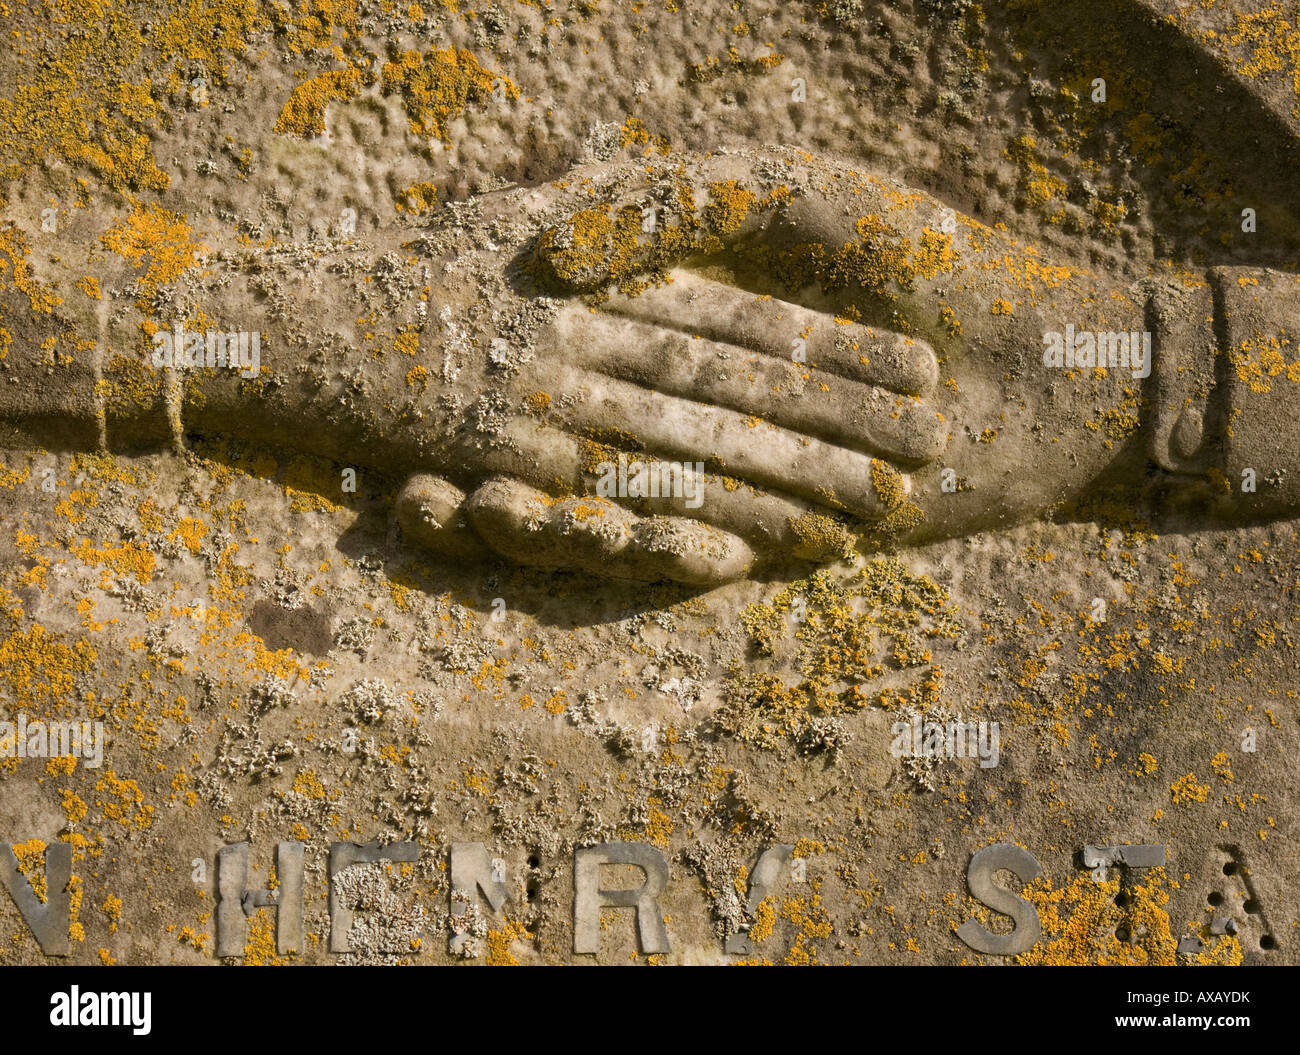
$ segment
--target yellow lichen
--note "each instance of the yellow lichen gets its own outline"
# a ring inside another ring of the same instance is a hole
[[[302,137],[322,135],[326,130],[325,117],[330,102],[351,100],[361,88],[361,75],[357,69],[349,69],[322,73],[296,86],[281,110],[274,127],[274,132]]]
[[[518,98],[518,89],[510,79],[484,69],[472,53],[465,49],[446,48],[432,50],[423,55],[415,51],[404,51],[393,61],[386,62],[381,73],[384,93],[400,93],[404,103],[411,133],[423,137],[434,137],[447,141],[449,122],[469,105],[490,99],[498,88],[503,98]]]

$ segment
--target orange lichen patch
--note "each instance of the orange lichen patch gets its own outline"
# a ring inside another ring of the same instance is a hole
[[[0,586],[0,618],[6,619],[15,624],[23,617],[23,604],[21,598],[6,587]]]
[[[200,551],[202,541],[209,529],[203,521],[190,517],[182,517],[174,530],[166,537],[173,541],[179,540],[191,553],[197,555]]]
[[[935,231],[927,226],[922,229],[919,246],[913,253],[909,263],[914,274],[918,277],[928,280],[953,271],[957,256],[953,248],[951,234]]]
[[[280,966],[289,962],[289,957],[278,956],[275,926],[271,915],[264,909],[259,908],[249,919],[242,966]]]
[[[46,881],[44,871],[44,855],[48,844],[38,839],[32,839],[22,843],[10,845],[18,864],[18,870],[28,881],[39,900],[43,902],[47,900]]]
[[[1252,13],[1232,12],[1235,22],[1231,35],[1226,37],[1226,43],[1232,48],[1246,50],[1246,54],[1235,59],[1236,73],[1252,79],[1265,78],[1274,73],[1281,73],[1290,78],[1293,93],[1300,101],[1300,20],[1293,16],[1289,21],[1282,5],[1274,5]],[[1293,109],[1293,116],[1300,116],[1300,104]]]
[[[343,508],[341,502],[333,501],[328,495],[342,495],[340,472],[333,464],[324,459],[304,455],[294,458],[285,468],[283,482],[284,489],[291,499],[290,509],[294,512],[336,512]]]
[[[782,253],[778,269],[786,283],[796,288],[815,276],[829,292],[860,285],[868,293],[880,296],[912,289],[917,278],[928,280],[955,271],[960,259],[952,245],[951,235],[923,227],[919,247],[876,213],[859,217],[856,225],[859,241],[847,243],[829,255],[821,244],[807,244]]]
[[[19,229],[10,222],[0,223],[0,290],[15,289],[26,297],[32,312],[40,314],[48,314],[57,306],[62,303],[62,299],[41,284],[33,275],[27,260],[29,246]],[[4,331],[6,349],[11,340],[9,333]]]
[[[773,655],[792,631],[798,647],[796,665],[804,680],[793,687],[776,674],[737,667],[727,675],[726,701],[714,717],[720,727],[742,740],[770,750],[786,738],[797,738],[808,732],[814,718],[850,713],[869,705],[865,685],[882,678],[888,642],[879,641],[878,633],[892,639],[892,654],[908,656],[908,666],[928,663],[918,639],[957,637],[959,626],[946,609],[947,597],[943,590],[926,576],[912,576],[897,559],[875,560],[844,583],[823,572],[790,585],[766,604],[751,604],[741,612],[741,622],[759,655]],[[930,706],[940,698],[943,672],[933,666],[913,687],[884,690],[892,694],[885,707],[905,703]],[[796,624],[790,617],[803,614]]]
[[[169,924],[165,929],[167,933],[174,934],[180,944],[187,945],[196,950],[202,952],[206,951],[205,943],[210,939],[210,934],[197,932],[193,927],[186,925],[178,928],[176,924]]]
[[[411,611],[412,603],[412,588],[391,580],[387,584],[388,590],[393,603],[399,611],[406,612]]]
[[[796,966],[811,965],[817,962],[817,946],[812,942],[828,940],[832,935],[834,930],[832,921],[822,903],[822,896],[814,883],[814,893],[808,898],[799,897],[783,898],[781,902],[781,915],[799,928],[794,940],[784,959],[785,965]]]
[[[655,845],[665,848],[669,846],[670,837],[674,827],[672,820],[667,814],[657,809],[650,809],[644,828],[644,838]]]
[[[10,469],[4,463],[0,463],[0,487],[12,491],[18,486],[27,482],[30,477],[30,466],[23,467],[21,471]]]
[[[358,17],[357,0],[294,0],[295,9],[284,3],[272,4],[271,17],[276,29],[286,37],[289,51],[294,54],[304,54],[315,51],[338,52],[338,45],[334,43],[335,29],[345,41],[355,33]]]
[[[291,791],[297,793],[308,799],[323,800],[326,796],[325,788],[313,769],[306,769],[298,772],[295,776]]]
[[[745,58],[734,45],[730,45],[725,63],[716,56],[708,56],[703,63],[692,63],[687,66],[687,78],[689,82],[702,84],[711,82],[726,73],[738,73],[748,75],[760,75],[778,67],[786,60],[784,55],[774,51],[769,54],[750,59]]]
[[[349,69],[322,73],[296,86],[282,108],[274,127],[276,133],[305,137],[322,135],[326,129],[326,112],[330,102],[353,99],[361,87],[361,74],[356,68]]]
[[[174,282],[187,270],[196,264],[200,253],[205,252],[207,247],[194,241],[192,227],[179,215],[155,204],[145,205],[136,201],[132,212],[102,235],[100,241],[107,249],[118,254],[144,272],[143,281],[146,289]]]
[[[603,249],[613,229],[613,224],[608,207],[594,207],[580,210],[570,218],[569,225],[573,247],[578,250]]]
[[[808,512],[790,520],[790,529],[798,540],[793,554],[802,559],[821,561],[836,559],[846,559],[852,555],[859,537],[842,522],[827,514]]]
[[[77,763],[77,757],[72,755],[52,757],[47,759],[45,767],[48,776],[70,775],[75,770]]]
[[[79,913],[84,894],[84,885],[81,877],[75,874],[70,877],[67,887],[69,895],[69,937],[73,940],[80,942],[85,941],[84,926],[79,920]]]
[[[1125,386],[1122,393],[1123,397],[1119,404],[1104,411],[1098,420],[1085,420],[1084,426],[1095,432],[1103,432],[1108,438],[1105,443],[1108,448],[1113,447],[1115,441],[1122,440],[1133,434],[1140,428],[1142,400],[1140,389],[1132,386]],[[1104,376],[1105,370],[1097,370],[1098,375]]]
[[[1064,887],[1054,888],[1049,878],[1041,877],[1023,889],[1022,896],[1034,904],[1042,921],[1043,937],[1029,952],[1016,956],[1017,963],[1033,965],[1177,965],[1177,941],[1171,932],[1169,917],[1165,907],[1169,903],[1168,882],[1163,868],[1152,869],[1143,880],[1127,888],[1128,898],[1116,904],[1121,882],[1118,877],[1098,884],[1090,875],[1078,876]],[[1241,946],[1233,936],[1223,936],[1207,951],[1196,958],[1201,963],[1240,964]]]
[[[1014,140],[1003,154],[1017,165],[1019,176],[1018,189],[1022,202],[1030,207],[1040,208],[1056,200],[1064,201],[1068,194],[1068,188],[1064,180],[1048,171],[1038,151],[1035,139],[1027,135],[1021,135]],[[1059,208],[1047,216],[1049,222],[1058,222],[1064,211]]]
[[[804,686],[790,687],[779,676],[764,672],[738,673],[730,679],[727,689],[727,702],[718,714],[719,725],[735,738],[765,749],[776,749],[785,738],[796,736],[805,726],[809,709],[809,696]]]
[[[539,415],[545,414],[549,409],[552,402],[552,398],[549,393],[542,391],[538,391],[529,395],[525,400],[525,404],[530,412]]]
[[[23,19],[24,30],[7,43],[14,90],[0,99],[0,173],[5,180],[18,178],[25,169],[53,158],[90,169],[105,184],[119,190],[166,189],[170,178],[158,167],[149,136],[162,120],[168,94],[202,107],[209,86],[224,84],[229,56],[245,52],[249,42],[266,24],[263,6],[234,0],[207,0],[171,5],[144,17],[138,4],[85,4],[77,0],[50,0],[38,18]]]
[[[872,458],[871,463],[871,472],[873,488],[885,508],[895,508],[906,498],[903,476],[885,461]]]
[[[533,935],[525,927],[522,922],[507,919],[500,929],[489,929],[486,939],[487,950],[485,960],[488,966],[519,966],[519,961],[511,950],[511,943],[530,939]]]
[[[107,414],[131,420],[155,411],[163,406],[163,374],[152,369],[145,357],[114,354],[107,365],[106,375],[97,385],[97,393],[103,398]]]
[[[239,632],[230,639],[231,646],[246,651],[245,668],[250,673],[272,674],[290,681],[294,677],[310,678],[312,672],[307,668],[299,665],[295,660],[292,649],[269,650],[258,636],[247,632]]]
[[[62,797],[61,805],[69,824],[74,825],[80,822],[88,812],[88,808],[85,802],[71,789],[60,789]],[[69,756],[75,766],[75,757]]]
[[[408,213],[414,216],[420,216],[433,210],[437,204],[437,188],[435,184],[429,181],[422,181],[411,185],[404,189],[394,203],[395,211]]]
[[[613,503],[600,499],[592,499],[588,501],[580,501],[575,503],[566,511],[568,516],[572,517],[574,521],[583,522],[602,519],[613,511]]]
[[[110,544],[100,547],[95,546],[87,539],[82,538],[69,547],[69,552],[87,565],[108,566],[120,575],[133,575],[140,583],[149,583],[156,566],[156,558],[142,542],[128,542],[115,546]]]
[[[623,207],[615,218],[606,205],[579,210],[560,225],[544,232],[538,246],[539,257],[559,279],[581,288],[593,287],[611,278],[618,279],[640,270],[640,210],[634,206]]]
[[[1242,340],[1239,348],[1230,348],[1227,352],[1229,362],[1236,374],[1238,380],[1244,383],[1254,392],[1263,394],[1272,391],[1273,380],[1284,375],[1288,381],[1300,383],[1300,360],[1288,359],[1287,348],[1293,356],[1297,351],[1289,335],[1266,335],[1257,332],[1251,337]]]
[[[415,51],[402,52],[396,60],[385,63],[382,72],[382,84],[385,94],[399,93],[403,99],[411,133],[423,137],[434,137],[448,141],[448,123],[468,105],[490,99],[499,84],[505,97],[518,99],[518,89],[510,79],[484,69],[473,54],[465,49],[446,48],[432,50],[423,55]]]
[[[735,181],[717,181],[701,189],[680,178],[672,188],[674,195],[654,224],[647,224],[640,204],[599,205],[581,209],[542,233],[532,267],[539,270],[544,281],[594,293],[613,283],[625,294],[636,295],[654,283],[665,281],[667,268],[694,254],[715,252],[723,247],[722,237],[737,232],[751,212],[772,207]],[[709,199],[701,207],[696,205],[697,190]]]
[[[158,508],[153,499],[147,498],[137,506],[137,514],[142,528],[147,531],[159,531],[164,524]]]
[[[122,917],[123,903],[122,899],[110,893],[100,908],[109,922],[109,933],[116,933]]]
[[[68,644],[64,642],[62,635],[52,634],[39,624],[35,624],[27,631],[15,631],[0,643],[0,682],[6,683],[12,696],[25,707],[34,708],[61,702],[73,695],[77,677],[93,669],[97,656],[96,650],[83,638]]]
[[[68,493],[68,498],[62,499],[55,504],[55,514],[73,524],[80,524],[86,519],[87,511],[98,504],[98,495],[93,491],[83,488],[77,488]]]
[[[417,365],[407,372],[405,379],[408,386],[413,389],[421,393],[427,390],[429,374],[427,368],[421,365]]]
[[[738,230],[758,200],[754,193],[739,186],[736,180],[709,183],[710,200],[703,210],[702,217],[705,223],[711,230],[720,235],[731,234]]]
[[[101,797],[96,797],[95,802],[105,819],[114,821],[125,828],[144,830],[153,823],[154,807],[144,802],[144,793],[134,779],[119,778],[111,768],[97,780],[95,787]]]
[[[492,781],[489,773],[477,771],[471,767],[465,767],[462,772],[464,787],[484,796],[490,795],[492,791]]]
[[[1207,801],[1209,790],[1209,786],[1198,783],[1194,773],[1189,772],[1175,781],[1170,788],[1171,801],[1175,804],[1203,803]]]
[[[191,779],[182,766],[174,773],[170,786],[169,803],[174,803],[181,799],[191,806],[196,802],[197,798],[194,792],[187,790]]]
[[[80,278],[75,285],[89,298],[97,300],[101,299],[101,292],[98,277],[87,275]]]
[[[644,146],[646,155],[656,152],[665,156],[671,152],[670,140],[661,135],[652,135],[641,120],[629,114],[620,131],[620,146]]]
[[[1211,767],[1224,783],[1231,783],[1235,778],[1229,762],[1229,758],[1226,752],[1218,752],[1211,760]]]
[[[394,339],[394,348],[398,353],[414,357],[418,352],[419,348],[419,326],[409,325],[403,326]]]
[[[749,939],[755,943],[761,943],[767,940],[772,934],[777,918],[776,903],[774,897],[767,897],[762,900],[756,908],[754,921],[749,930]]]

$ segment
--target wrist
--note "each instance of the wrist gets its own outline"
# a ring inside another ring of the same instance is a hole
[[[1300,308],[1297,304],[1300,276],[1260,268],[1216,267],[1209,276],[1215,292],[1218,343],[1217,384],[1212,404],[1216,419],[1218,476],[1211,474],[1221,494],[1220,508],[1227,515],[1252,518],[1282,514],[1300,508],[1300,457],[1297,453],[1296,399],[1300,392]]]
[[[1151,460],[1168,472],[1202,478],[1219,461],[1215,446],[1215,422],[1211,421],[1210,404],[1215,385],[1217,346],[1215,326],[1216,307],[1213,283],[1199,280],[1161,283],[1152,287],[1146,308],[1147,327],[1154,336],[1153,367],[1148,389],[1150,423],[1148,432]]]

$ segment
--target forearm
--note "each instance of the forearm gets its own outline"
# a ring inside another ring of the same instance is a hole
[[[436,364],[424,365],[420,332],[428,313],[418,311],[426,277],[420,261],[403,258],[402,294],[396,303],[367,294],[370,274],[384,247],[314,254],[308,267],[290,259],[216,260],[170,291],[164,306],[154,313],[120,300],[64,305],[48,318],[49,336],[22,334],[0,362],[0,429],[7,444],[71,450],[104,448],[122,453],[184,445],[186,435],[224,435],[335,458],[345,464],[397,470],[437,468],[445,459],[446,413],[439,413]]]

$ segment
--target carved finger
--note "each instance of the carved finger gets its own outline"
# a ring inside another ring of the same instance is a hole
[[[543,490],[615,496],[620,503],[646,515],[675,515],[701,521],[741,537],[763,554],[787,555],[814,560],[831,560],[843,555],[857,541],[853,532],[836,516],[798,498],[707,472],[694,479],[693,466],[690,489],[683,474],[680,487],[658,488],[658,494],[630,486],[629,478],[647,455],[629,452],[625,445],[602,446],[534,418],[516,417],[504,425],[491,444],[466,449],[465,458],[493,473],[515,477]],[[879,463],[883,474],[893,471]]]
[[[926,341],[841,320],[801,306],[754,293],[679,270],[672,272],[670,282],[632,296],[613,292],[601,310],[727,344],[746,347],[791,364],[806,366],[814,381],[822,371],[909,395],[925,396],[934,390],[938,379],[938,358]]]
[[[743,576],[754,563],[753,551],[741,538],[698,521],[677,517],[641,517],[610,500],[596,497],[556,499],[515,479],[493,478],[477,489],[465,505],[479,535],[499,554],[520,564],[583,570],[604,577],[650,582],[668,580],[694,586],[716,586]]]
[[[916,399],[834,375],[812,373],[807,366],[752,352],[747,348],[689,336],[681,331],[596,313],[575,306],[561,313],[556,323],[557,335],[568,359],[601,374],[686,399],[714,404],[866,453],[916,465],[936,457],[946,447],[948,427],[932,407]]]
[[[874,521],[904,501],[911,488],[907,478],[880,460],[720,407],[708,406],[574,368],[562,363],[536,363],[537,375],[551,392],[566,392],[574,398],[549,402],[546,413],[570,430],[625,445],[629,440],[658,455],[704,463],[730,475],[755,482]]]
[[[410,478],[396,498],[395,511],[398,523],[403,535],[409,542],[449,556],[479,558],[487,555],[490,551],[476,535],[464,506],[466,494],[444,478],[426,474],[418,474]]]

